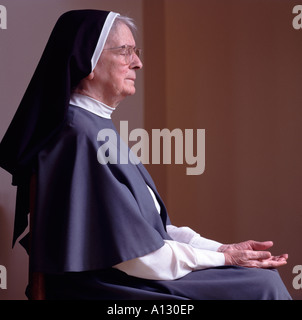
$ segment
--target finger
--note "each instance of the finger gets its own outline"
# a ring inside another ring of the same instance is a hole
[[[257,242],[259,241],[251,241],[250,244],[252,249],[257,251],[258,250],[266,250],[273,246],[273,242],[271,241]]]
[[[282,254],[284,255],[276,256],[272,256],[268,259],[259,260],[259,264],[258,267],[263,268],[276,268],[287,264],[287,260],[288,256],[287,254]]]
[[[271,253],[267,251],[248,251],[247,254],[248,259],[251,260],[266,260],[271,258]]]
[[[281,257],[279,258],[283,258],[287,260],[288,258],[288,254],[283,254],[279,256]]]
[[[268,259],[268,260],[261,261],[261,263],[259,260],[258,267],[263,268],[275,268],[280,267],[287,264],[287,261],[283,259],[284,260],[272,260]]]
[[[277,261],[287,260],[288,258],[288,254],[282,254],[284,255],[276,256],[272,256],[271,259]]]
[[[268,258],[270,259],[258,260],[250,260],[245,262],[244,266],[252,268],[264,268],[262,269],[275,268],[280,267],[287,264],[287,261],[284,259],[280,260],[276,260],[272,258]]]

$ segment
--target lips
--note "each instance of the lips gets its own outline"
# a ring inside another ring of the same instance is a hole
[[[130,80],[134,82],[136,79],[136,74],[134,73],[130,74],[130,72],[126,78],[126,80]]]

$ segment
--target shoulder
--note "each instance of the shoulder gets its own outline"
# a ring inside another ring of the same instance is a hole
[[[61,129],[58,133],[57,138],[61,141],[65,141],[74,142],[78,145],[79,141],[88,143],[95,148],[97,145],[97,138],[101,130],[108,129],[115,130],[114,126],[111,119],[102,118],[82,108],[70,105],[67,113],[65,121]]]
[[[98,147],[97,142],[97,137],[100,130],[112,126],[111,120],[104,119],[97,116],[86,110],[73,106],[69,106],[65,120],[61,127],[57,131],[50,139],[40,152],[40,154],[45,152],[49,153],[59,149],[61,153],[65,154],[73,151],[72,153],[84,152],[85,149],[94,150]]]
[[[111,120],[102,118],[84,109],[71,105],[70,104],[67,114],[66,121],[65,125],[67,129],[77,134],[86,135],[90,137],[96,138],[99,131],[105,128],[109,128],[113,129],[113,125]]]

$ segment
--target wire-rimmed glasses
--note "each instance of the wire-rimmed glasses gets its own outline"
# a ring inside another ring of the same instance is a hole
[[[142,49],[135,47],[137,46],[124,45],[122,46],[116,47],[104,49],[102,50],[120,50],[120,54],[124,56],[125,58],[125,62],[126,64],[130,64],[132,63],[134,59],[134,55],[135,55],[139,58],[141,58],[142,50]]]

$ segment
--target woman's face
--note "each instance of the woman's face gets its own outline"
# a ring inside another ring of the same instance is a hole
[[[112,107],[116,107],[119,103],[122,100],[129,95],[133,95],[135,92],[135,88],[136,70],[142,68],[142,63],[138,56],[134,53],[133,53],[131,62],[126,63],[125,52],[123,49],[111,49],[114,48],[126,45],[135,47],[135,41],[132,33],[128,26],[122,23],[119,23],[114,31],[109,36],[104,48],[104,50],[94,70],[94,80],[99,98],[99,100]]]

